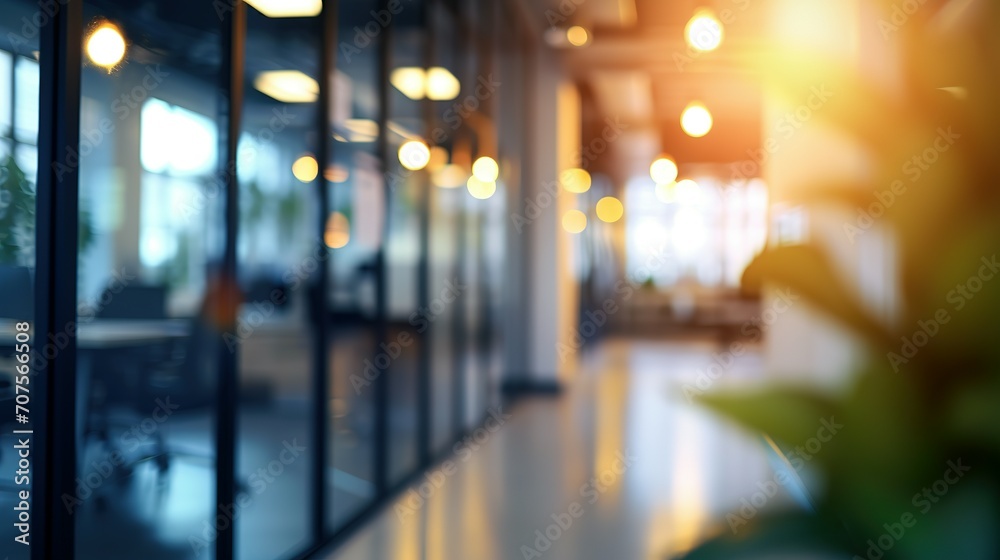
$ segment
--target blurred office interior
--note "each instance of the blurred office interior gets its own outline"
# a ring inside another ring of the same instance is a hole
[[[919,198],[987,156],[998,116],[991,100],[998,9],[986,0],[110,0],[0,0],[0,362],[0,550],[8,560],[238,560],[665,559],[701,554],[712,542],[742,539],[771,510],[823,517],[831,496],[877,493],[876,478],[845,488],[827,476],[821,450],[782,440],[781,425],[840,444],[838,415],[797,422],[798,407],[774,400],[772,424],[737,425],[700,400],[719,390],[749,394],[781,382],[829,396],[848,394],[872,354],[856,327],[868,320],[910,333],[908,300],[906,234],[888,216],[897,211],[942,232],[963,224],[925,218],[952,206]],[[846,516],[849,547],[825,546],[813,554],[776,532],[774,546],[719,558],[997,557],[997,536],[941,551],[928,531],[892,547]],[[805,256],[781,269],[784,279],[809,276],[845,286],[864,312],[831,318],[848,300],[770,282],[748,283],[748,268],[765,251],[809,245],[825,249],[833,275]],[[962,278],[989,259],[921,241],[923,248]],[[18,443],[26,426],[33,428],[30,479],[18,479]],[[859,105],[853,88],[859,83],[893,100],[892,112]],[[824,189],[856,182],[853,205],[829,205]],[[882,174],[879,144],[916,157],[888,161],[896,176]],[[919,59],[955,82],[918,83]],[[962,107],[905,97],[921,86]],[[862,414],[845,431],[877,430],[882,423]],[[935,121],[928,143],[909,110]],[[930,36],[953,52],[914,49]],[[15,416],[15,406],[29,402],[30,420]],[[860,140],[840,124],[865,125]]]

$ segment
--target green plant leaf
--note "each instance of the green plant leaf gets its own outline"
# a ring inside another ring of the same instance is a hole
[[[705,394],[697,398],[699,402],[737,421],[745,427],[761,432],[783,443],[794,446],[803,444],[809,439],[814,437],[824,421],[836,416],[839,408],[834,401],[819,393],[804,388],[792,387],[775,387],[751,393],[730,391]]]
[[[881,348],[890,345],[891,338],[887,330],[864,309],[855,295],[840,279],[838,273],[823,253],[809,245],[775,247],[762,253],[745,269],[742,280],[743,290],[758,293],[766,282],[782,288],[787,287],[806,298],[822,311],[841,322],[847,327],[862,335],[875,346]]]

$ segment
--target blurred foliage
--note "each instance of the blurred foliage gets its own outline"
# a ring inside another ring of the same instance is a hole
[[[744,288],[757,291],[764,285],[792,288],[865,341],[871,354],[846,394],[831,396],[801,388],[780,387],[752,394],[734,392],[703,396],[703,404],[779,441],[782,447],[800,445],[815,433],[820,418],[834,417],[845,427],[809,461],[823,483],[814,512],[772,512],[755,517],[737,534],[719,536],[685,556],[690,560],[727,558],[849,558],[927,560],[945,558],[1000,559],[1000,394],[1000,358],[994,325],[1000,310],[1000,274],[988,265],[1000,251],[1000,189],[997,184],[1000,136],[1000,3],[989,1],[965,2],[878,0],[884,22],[905,4],[920,6],[885,37],[898,52],[898,76],[860,76],[805,56],[781,54],[762,64],[784,69],[776,79],[785,91],[803,91],[820,82],[838,91],[821,116],[859,142],[871,160],[867,184],[823,184],[806,190],[812,204],[838,204],[855,213],[875,202],[875,195],[901,178],[908,189],[892,201],[877,221],[891,233],[898,251],[900,318],[891,325],[877,319],[848,287],[820,246],[771,247],[750,266],[744,276]],[[905,168],[949,131],[960,137],[932,163]],[[967,297],[959,290],[982,270],[998,276]],[[959,478],[947,471],[957,464],[971,468]],[[945,21],[962,5],[967,9],[954,21]],[[935,484],[947,494],[934,495]]]
[[[9,155],[0,167],[0,264],[15,266],[33,266],[34,260],[36,209],[36,196],[33,184],[16,162],[13,155]],[[79,220],[78,249],[81,253],[91,246],[96,236],[89,211],[81,207]]]

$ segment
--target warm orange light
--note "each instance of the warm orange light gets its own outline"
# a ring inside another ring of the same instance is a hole
[[[598,218],[602,221],[608,223],[613,223],[619,221],[622,217],[624,213],[624,207],[621,201],[614,197],[609,196],[601,199],[596,206],[596,213]]]
[[[563,215],[562,222],[563,229],[567,232],[573,234],[578,234],[584,231],[587,226],[587,216],[582,212],[578,210],[570,210]]]
[[[710,9],[699,9],[685,26],[685,37],[689,46],[698,51],[707,52],[717,49],[722,43],[724,36],[724,29],[722,24]]]
[[[126,52],[126,45],[125,40],[119,28],[110,23],[105,23],[93,30],[86,43],[86,52],[91,61],[95,64],[110,70],[123,60]]]
[[[654,182],[658,184],[668,184],[674,182],[678,175],[678,168],[675,162],[668,157],[664,156],[654,161],[650,168],[650,175]]]
[[[590,39],[588,31],[584,28],[580,26],[572,26],[567,30],[566,35],[567,41],[572,45],[578,47],[586,46]]]
[[[332,249],[337,249],[345,247],[350,242],[350,225],[349,221],[345,215],[339,212],[335,212],[330,215],[327,221],[324,237],[324,241],[327,246]]]
[[[691,102],[685,109],[681,117],[681,126],[685,133],[692,137],[698,138],[704,136],[710,132],[713,126],[714,122],[713,118],[707,107],[702,102]]]
[[[309,183],[316,179],[319,172],[318,161],[311,155],[304,155],[296,160],[293,164],[292,169],[293,174],[301,183]]]
[[[588,192],[592,184],[592,179],[590,175],[585,169],[567,169],[561,174],[560,178],[563,188],[569,192],[578,194]]]

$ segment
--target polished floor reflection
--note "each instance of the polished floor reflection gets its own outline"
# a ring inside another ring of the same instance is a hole
[[[329,556],[333,560],[433,560],[538,558],[522,547],[531,547],[547,559],[664,559],[682,553],[714,533],[729,530],[724,518],[757,490],[757,484],[773,478],[772,458],[759,439],[690,404],[682,391],[684,384],[693,384],[720,347],[714,341],[642,342],[617,340],[604,343],[584,359],[579,379],[563,398],[530,400],[517,404],[510,419],[497,428],[497,420],[485,423],[477,438],[457,448],[450,461],[425,474],[426,484],[403,494],[377,518]],[[729,383],[756,383],[763,379],[760,355],[750,352],[738,359],[715,384],[719,387]],[[789,500],[781,493],[771,500]]]

